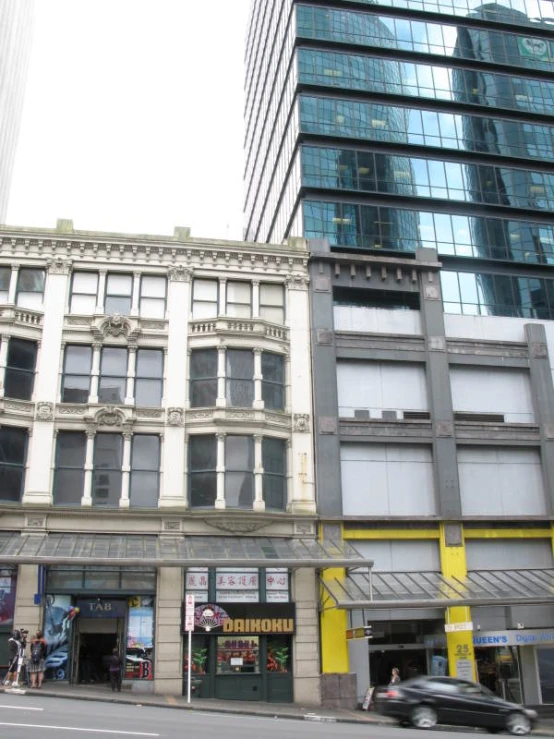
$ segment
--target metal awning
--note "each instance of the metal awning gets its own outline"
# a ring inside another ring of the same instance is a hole
[[[554,569],[512,569],[471,572],[464,578],[446,577],[436,572],[397,572],[351,571],[342,579],[321,579],[321,584],[326,592],[339,608],[349,609],[431,608],[456,606],[527,605],[554,603]]]
[[[322,541],[279,537],[248,537],[125,535],[74,533],[38,533],[0,532],[0,566],[11,564],[135,566],[166,566],[285,567],[289,568],[304,567],[323,568],[372,566],[373,562],[359,554],[352,546],[345,542]]]

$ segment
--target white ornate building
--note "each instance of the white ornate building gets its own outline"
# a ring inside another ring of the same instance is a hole
[[[294,700],[319,701],[316,567],[323,565],[315,534],[307,247],[302,238],[278,246],[191,238],[188,228],[176,228],[174,237],[151,237],[74,231],[72,221],[58,221],[57,229],[0,228],[0,567],[16,589],[14,624],[34,628],[48,616],[43,610],[54,602],[88,603],[89,595],[113,609],[117,599],[147,593],[154,605],[149,688],[162,692],[181,693],[183,673],[181,618],[187,572],[223,572],[221,564],[256,573],[249,582],[265,582],[255,594],[240,590],[232,578],[217,580],[232,590],[208,595],[220,601],[295,603],[296,624],[289,672],[294,674]],[[267,564],[287,573],[288,583],[270,597],[264,591],[275,587],[275,579],[259,568]],[[116,638],[129,644],[130,614],[119,615]],[[189,542],[205,542],[204,552],[178,565]],[[63,677],[78,680],[78,659],[72,654]],[[81,605],[81,632],[94,633],[94,619],[84,618]],[[197,603],[209,596],[197,591]],[[197,587],[191,575],[188,589]],[[11,627],[9,616],[0,625]]]

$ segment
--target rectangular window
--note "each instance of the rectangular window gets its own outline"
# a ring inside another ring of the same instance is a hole
[[[247,318],[251,318],[251,284],[247,282],[231,281],[227,281],[226,315],[236,317]]]
[[[26,400],[30,400],[32,396],[34,383],[37,348],[36,342],[19,339],[12,337],[9,341],[7,363],[5,374],[5,396],[11,398],[16,398]]]
[[[236,407],[252,407],[254,396],[254,355],[252,350],[227,349],[226,354],[226,397],[228,405]]]
[[[227,435],[225,441],[225,494],[226,508],[238,508],[249,509],[253,508],[254,492],[254,476],[253,472],[254,462],[254,446],[252,437]]]
[[[33,269],[25,268],[19,270],[18,278],[16,303],[18,307],[29,308],[38,310],[42,309],[45,280],[45,272],[41,269]]]
[[[239,639],[231,639],[227,636],[217,636],[217,658],[216,673],[219,675],[225,675],[244,674],[251,675],[260,673],[260,660],[259,637],[255,636],[250,636]]]
[[[259,300],[260,304],[259,312],[261,318],[271,322],[283,325],[285,321],[284,298],[284,289],[282,285],[266,284],[260,284],[260,296]]]
[[[189,494],[190,507],[214,507],[217,493],[217,475],[216,471],[217,459],[217,438],[213,435],[192,435],[189,441],[189,475],[190,479]]]
[[[167,282],[165,277],[149,276],[144,275],[141,279],[140,292],[140,313],[141,317],[152,318],[164,318],[166,309],[166,286]]]
[[[92,496],[93,505],[101,507],[118,507],[121,493],[123,437],[119,434],[100,433],[95,435],[93,473]]]
[[[199,319],[217,317],[218,313],[218,298],[219,284],[217,280],[195,279],[193,285],[193,319]]]
[[[262,397],[265,409],[276,410],[284,410],[285,404],[285,366],[284,357],[275,353],[262,352]]]
[[[121,348],[105,348],[102,350],[101,363],[101,368],[99,382],[99,401],[111,404],[123,404],[126,393],[127,371],[128,360],[127,357],[127,349]]]
[[[7,303],[9,295],[9,290],[11,275],[11,267],[0,267],[0,304]]]
[[[137,352],[137,359],[135,389],[135,401],[136,405],[152,406],[160,406],[163,392],[163,350],[139,349]]]
[[[133,275],[113,274],[107,274],[104,313],[111,315],[117,313],[121,315],[129,315],[131,311],[133,283]]]
[[[287,506],[287,466],[286,462],[287,458],[286,443],[284,440],[268,437],[264,437],[262,443],[263,489],[263,497],[266,505],[266,509],[278,510],[285,511]]]
[[[84,488],[86,445],[86,435],[81,432],[60,431],[57,436],[56,451],[56,460],[53,495],[54,505],[80,506]]]
[[[98,280],[98,273],[92,272],[74,272],[72,279],[72,285],[70,307],[70,312],[79,314],[92,315],[95,311],[97,302]]]
[[[28,432],[25,429],[2,426],[0,430],[0,499],[9,502],[20,502],[23,491]]]
[[[159,490],[160,448],[160,437],[153,435],[134,435],[132,445],[130,492],[130,506],[136,508],[156,508],[158,504]]]
[[[87,403],[89,398],[92,361],[92,348],[89,346],[68,346],[65,350],[61,397],[62,402],[75,403]]]
[[[190,403],[191,407],[212,407],[216,405],[218,378],[217,379],[218,364],[218,353],[216,349],[203,349],[191,351],[190,370]]]

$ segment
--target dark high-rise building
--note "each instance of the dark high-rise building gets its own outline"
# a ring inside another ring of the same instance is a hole
[[[339,571],[321,573],[320,660],[322,701],[347,703],[352,689],[361,702],[369,685],[386,684],[395,666],[403,679],[424,673],[477,680],[499,694],[517,701],[554,703],[550,681],[554,636],[538,636],[554,626],[550,597],[545,591],[534,601],[526,584],[539,571],[553,572],[554,446],[554,10],[546,0],[504,0],[485,4],[476,0],[253,0],[246,54],[245,236],[272,244],[293,236],[309,238],[316,499],[322,536],[350,542],[374,563],[371,575]],[[349,627],[369,629],[370,640],[355,637]]]
[[[0,0],[0,224],[5,222],[10,187],[22,112],[30,50],[34,0]]]

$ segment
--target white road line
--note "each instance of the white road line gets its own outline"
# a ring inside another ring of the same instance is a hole
[[[63,726],[26,724],[24,723],[16,723],[0,722],[0,726],[30,728],[50,729],[59,730],[66,730],[76,732],[83,732],[118,735],[150,737],[159,737],[160,735],[156,733],[146,733],[115,730],[103,729],[97,729]]]
[[[44,708],[25,706],[18,706],[4,705],[0,704],[0,709],[20,710],[27,711],[44,711]]]

